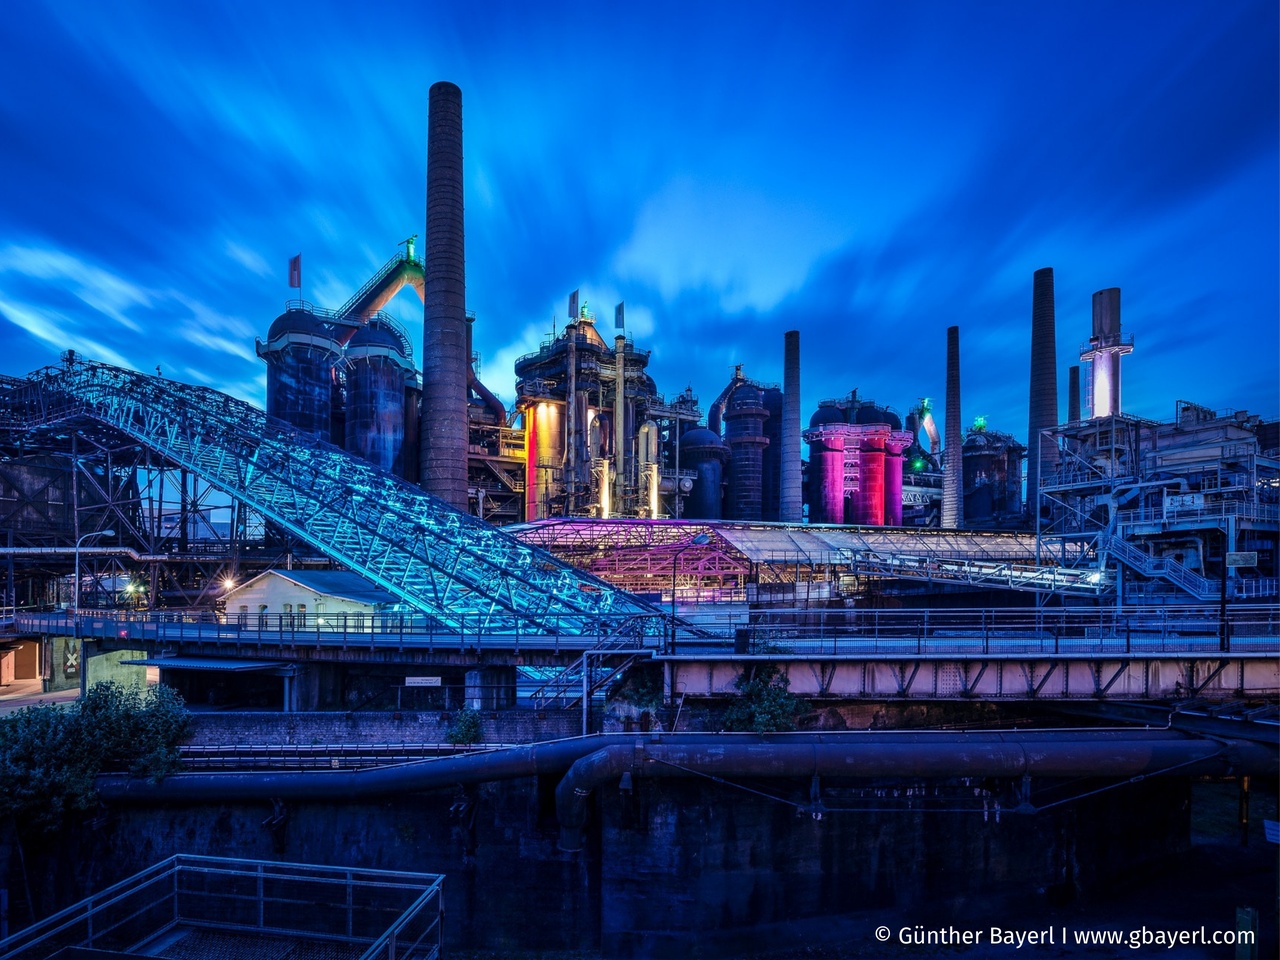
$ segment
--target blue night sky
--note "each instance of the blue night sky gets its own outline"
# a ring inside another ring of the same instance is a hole
[[[1138,345],[1125,364],[1125,411],[1164,420],[1180,398],[1275,416],[1279,407],[1278,19],[1275,3],[847,4],[779,16],[777,6],[579,6],[415,5],[12,3],[0,19],[0,312],[5,372],[18,375],[55,360],[61,349],[219,387],[262,404],[266,370],[252,348],[288,297],[286,259],[301,250],[306,298],[336,308],[413,233],[424,233],[427,89],[437,79],[456,81],[464,95],[468,307],[475,310],[483,379],[510,402],[513,360],[564,321],[568,293],[578,287],[603,320],[625,298],[631,334],[654,353],[650,371],[667,395],[692,384],[706,408],[739,362],[750,377],[780,381],[783,331],[802,330],[804,412],[853,388],[904,411],[920,396],[943,397],[946,325],[961,325],[965,422],[984,413],[992,426],[1026,437],[1032,271],[1056,268],[1060,400],[1065,417],[1066,369],[1089,334],[1091,293],[1120,285],[1125,326]],[[421,304],[406,290],[390,306],[421,342]]]

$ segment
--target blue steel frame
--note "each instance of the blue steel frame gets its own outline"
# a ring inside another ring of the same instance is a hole
[[[617,588],[448,505],[397,476],[382,471],[218,391],[71,357],[61,366],[42,369],[0,395],[0,428],[37,429],[88,417],[117,430],[258,511],[300,539],[451,629],[480,629],[490,633],[539,631],[602,636],[662,635],[665,614]]]

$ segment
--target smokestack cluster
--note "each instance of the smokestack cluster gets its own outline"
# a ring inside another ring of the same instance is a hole
[[[466,352],[464,225],[461,89],[450,82],[437,82],[430,87],[428,144],[423,361],[423,388],[420,423],[420,486],[460,510],[467,511],[468,404],[467,400],[469,359]]]
[[[952,326],[947,329],[946,395],[943,493],[941,527],[949,529],[961,528],[964,520],[962,490],[963,445],[961,419],[960,386],[959,326]]]
[[[801,423],[799,331],[787,331],[785,335],[782,421],[781,428],[781,467],[779,521],[798,524],[802,518],[801,459]]]
[[[1042,436],[1041,431],[1058,426],[1058,396],[1057,392],[1054,284],[1053,269],[1047,267],[1035,271],[1033,285],[1032,324],[1027,465],[1027,504],[1032,511],[1038,510],[1038,491],[1042,475],[1051,473],[1057,464],[1058,454],[1056,443]]]
[[[1092,360],[1092,417],[1096,418],[1119,414],[1121,410],[1121,357],[1133,348],[1124,344],[1121,334],[1120,288],[1109,288],[1094,293],[1092,302],[1093,312],[1093,333],[1091,338],[1089,355]]]

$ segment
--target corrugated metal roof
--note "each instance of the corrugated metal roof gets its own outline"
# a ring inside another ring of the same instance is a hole
[[[914,535],[911,531],[896,529],[882,531],[815,526],[808,529],[779,526],[716,525],[714,533],[755,563],[831,563],[841,551],[866,552],[907,555],[966,556],[976,559],[1018,560],[1034,556],[1034,538],[1016,534],[1006,536],[932,531],[924,535]]]
[[[369,582],[357,574],[347,571],[269,570],[227,593],[233,593],[266,576],[275,575],[322,595],[373,605],[394,604],[398,599],[393,594]]]
[[[293,669],[293,664],[280,661],[259,661],[209,657],[187,656],[189,657],[162,657],[120,661],[125,664],[151,666],[172,669],[184,669],[241,672],[248,672],[279,669]]]

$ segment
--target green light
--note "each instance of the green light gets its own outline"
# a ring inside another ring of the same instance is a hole
[[[920,471],[924,469],[925,465],[924,459],[919,458],[915,458],[912,463],[912,469],[916,471]]]
[[[979,431],[984,431],[987,426],[987,418],[984,416],[979,416],[974,419],[973,429]]]

